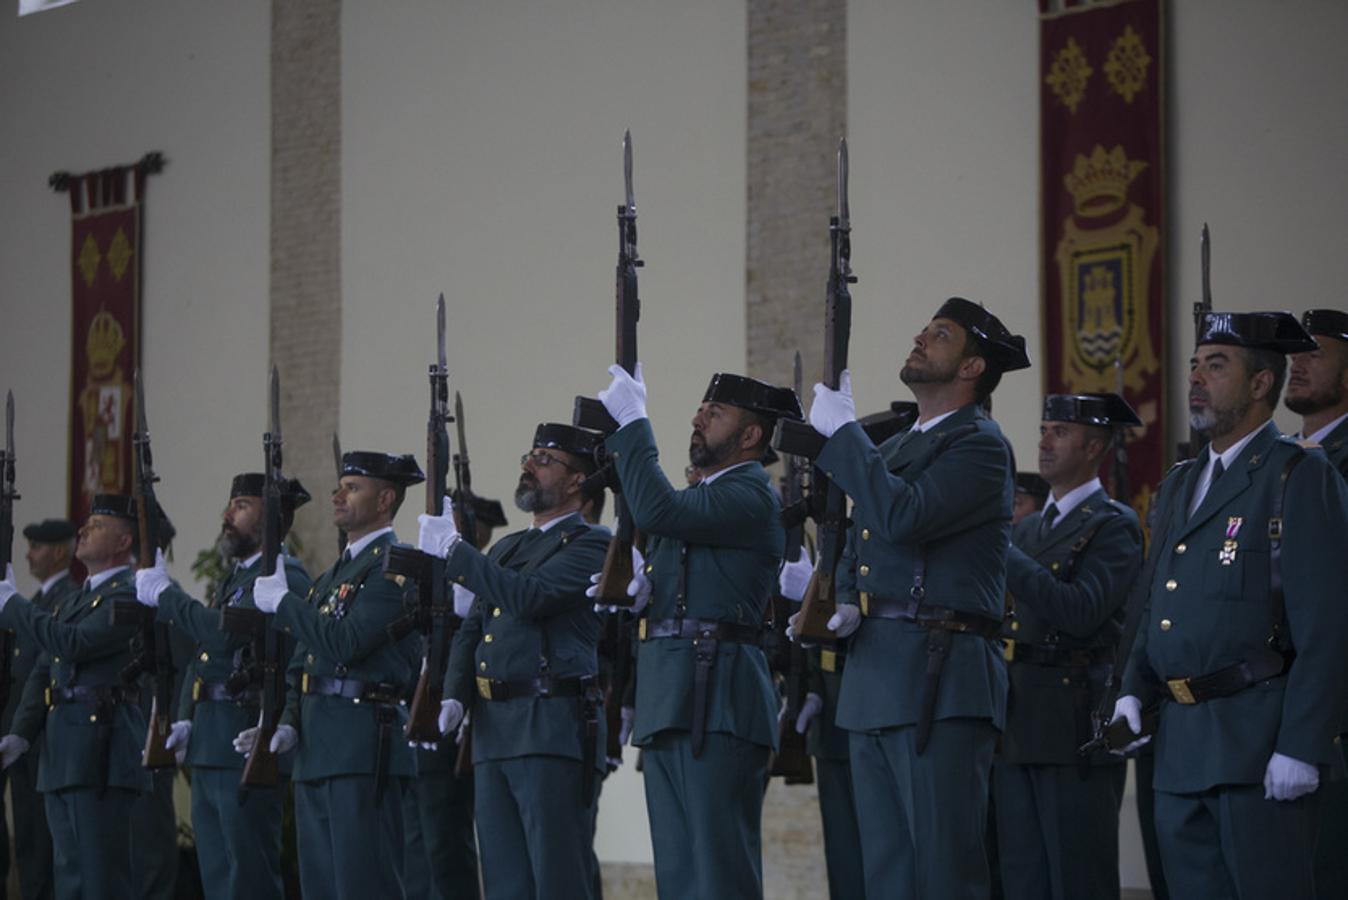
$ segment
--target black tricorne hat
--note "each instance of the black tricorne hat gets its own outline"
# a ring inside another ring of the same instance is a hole
[[[1050,491],[1050,486],[1038,473],[1024,471],[1015,473],[1015,492],[1022,493],[1041,499],[1047,498]]]
[[[119,494],[95,494],[90,508],[89,515],[103,515],[132,521],[136,520],[136,502],[133,496]]]
[[[23,535],[27,540],[37,543],[59,543],[72,540],[76,537],[77,531],[73,523],[64,519],[45,519],[39,523],[30,524],[23,529]]]
[[[1288,312],[1257,312],[1243,313],[1207,312],[1201,318],[1196,346],[1217,344],[1255,349],[1264,349],[1286,354],[1317,350],[1318,346],[1296,318]]]
[[[1326,336],[1348,342],[1348,313],[1333,309],[1314,309],[1304,312],[1301,322],[1306,331],[1313,336]]]
[[[506,526],[508,524],[503,507],[499,500],[487,499],[479,496],[473,495],[471,500],[474,513],[478,522],[493,528]]]
[[[261,473],[240,473],[232,481],[230,499],[241,496],[252,497],[263,497],[266,477]],[[283,478],[280,487],[283,504],[292,510],[303,505],[313,498],[296,478]]]
[[[985,359],[1003,373],[1029,367],[1031,363],[1026,350],[1025,337],[1011,333],[996,317],[981,305],[960,297],[952,297],[945,301],[933,318],[947,318],[961,325],[975,337]]]
[[[532,447],[538,448],[556,449],[593,460],[596,446],[602,437],[595,432],[562,423],[541,423],[536,427]]]
[[[413,455],[407,454],[396,455],[370,451],[351,451],[342,455],[341,475],[363,476],[381,479],[402,487],[406,487],[423,482],[425,477]]]
[[[749,377],[727,373],[717,373],[712,376],[702,402],[714,402],[737,406],[768,417],[800,420],[804,418],[800,400],[792,389],[772,385]]]
[[[1041,420],[1048,422],[1064,422],[1098,426],[1140,426],[1142,422],[1130,405],[1117,393],[1084,393],[1080,394],[1050,394],[1045,397]]]

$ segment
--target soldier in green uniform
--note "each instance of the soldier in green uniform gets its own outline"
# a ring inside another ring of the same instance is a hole
[[[459,749],[450,735],[434,748],[418,747],[415,751],[417,776],[410,783],[405,819],[409,854],[418,852],[426,861],[408,859],[408,896],[425,896],[438,900],[476,900],[480,897],[477,843],[474,831],[474,783],[471,771],[460,775],[454,772]],[[500,501],[473,496],[478,536],[475,546],[485,548],[490,546],[492,531],[508,524]],[[414,892],[410,874],[417,865],[424,865],[428,884],[424,895]],[[454,613],[460,620],[467,617],[472,605],[471,598],[457,598]],[[418,847],[411,835],[421,835]]]
[[[388,547],[396,540],[391,524],[408,487],[425,479],[413,456],[356,451],[343,454],[340,480],[332,498],[334,524],[348,535],[348,544],[338,561],[314,583],[306,597],[290,591],[285,571],[255,579],[252,592],[256,608],[275,615],[273,625],[298,641],[292,665],[298,688],[270,744],[277,753],[297,747],[292,771],[301,883],[305,896],[345,898],[402,897],[402,779],[414,776],[414,758],[401,733],[406,724],[405,687],[411,678],[410,665],[387,628],[403,611],[403,586],[381,575]],[[234,749],[247,754],[258,734],[252,727],[237,736]]]
[[[1299,437],[1303,444],[1320,446],[1341,475],[1348,479],[1348,313],[1330,309],[1308,310],[1302,317],[1302,324],[1317,343],[1318,350],[1292,354],[1284,402],[1287,408],[1303,417]],[[1348,858],[1342,851],[1348,843],[1348,780],[1341,776],[1327,780],[1322,786],[1321,824],[1316,857],[1316,888],[1323,897],[1348,896]],[[1347,714],[1339,736],[1339,749],[1348,770],[1348,718]]]
[[[1281,437],[1271,420],[1286,370],[1286,353],[1313,350],[1316,346],[1295,318],[1285,313],[1207,313],[1201,320],[1189,380],[1190,423],[1211,442],[1197,459],[1173,469],[1158,491],[1149,566],[1148,598],[1114,714],[1140,733],[1143,704],[1160,703],[1155,739],[1154,812],[1167,886],[1176,897],[1314,897],[1313,868],[1321,779],[1338,756],[1333,740],[1342,724],[1348,683],[1348,610],[1338,590],[1348,552],[1348,490],[1325,458]]]
[[[795,392],[736,375],[715,374],[692,421],[689,457],[701,477],[697,486],[677,491],[662,472],[645,406],[645,386],[638,365],[635,377],[613,365],[611,385],[598,396],[620,427],[607,441],[636,529],[648,537],[646,570],[628,590],[650,591],[650,609],[640,625],[633,741],[643,751],[643,771],[660,897],[761,897],[761,811],[770,755],[777,743],[778,701],[761,645],[765,609],[774,592],[785,539],[779,500],[761,463],[777,418],[801,416]]]
[[[921,332],[899,375],[917,399],[919,418],[913,428],[875,447],[856,420],[849,373],[836,391],[817,384],[809,423],[828,439],[815,464],[852,498],[852,526],[837,573],[838,609],[828,626],[840,637],[852,636],[835,722],[850,732],[850,754],[868,896],[987,897],[989,879],[984,843],[992,750],[1004,720],[1007,679],[997,639],[1001,624],[1014,489],[1012,454],[997,425],[981,409],[1005,372],[1029,366],[1023,342],[982,306],[952,297]]]
[[[1125,760],[1103,751],[1084,759],[1075,750],[1092,738],[1092,714],[1100,700],[1122,627],[1124,605],[1142,560],[1142,532],[1134,510],[1109,498],[1097,476],[1118,427],[1142,424],[1132,409],[1116,394],[1049,395],[1044,402],[1039,447],[1039,471],[1051,488],[1044,511],[1030,514],[1013,528],[1006,583],[1015,603],[1014,636],[1010,651],[1007,719],[993,776],[1003,891],[1008,900],[1113,897],[1119,896],[1118,819],[1126,773]]]
[[[522,473],[514,496],[517,507],[533,516],[533,527],[504,537],[485,555],[460,538],[448,499],[442,516],[421,515],[420,549],[444,559],[457,606],[470,601],[468,616],[454,637],[439,724],[443,735],[453,734],[472,705],[475,810],[486,898],[589,898],[593,897],[592,813],[605,763],[602,701],[597,682],[599,621],[586,594],[590,574],[602,564],[608,541],[608,529],[586,523],[580,512],[586,497],[586,478],[595,471],[595,434],[564,424],[540,424],[535,433],[531,451],[521,458]]]
[[[1017,472],[1015,483],[1015,500],[1012,521],[1013,526],[1032,513],[1043,510],[1050,488],[1041,476],[1034,472]]]
[[[0,785],[8,780],[14,828],[8,835],[0,828],[0,854],[5,859],[4,878],[8,877],[10,833],[14,840],[14,857],[18,866],[20,893],[23,900],[39,900],[52,896],[52,844],[41,798],[36,789],[40,749],[35,745],[0,775]],[[73,524],[63,519],[49,519],[24,527],[23,536],[30,542],[26,557],[31,575],[40,583],[40,589],[29,599],[36,608],[49,613],[80,592],[80,585],[71,576],[76,530]],[[42,649],[33,642],[18,639],[11,665],[11,684],[8,703],[0,720],[0,733],[8,734],[27,679]]]
[[[8,768],[41,736],[43,740],[37,786],[42,794],[52,837],[54,889],[57,898],[125,898],[135,894],[131,852],[131,812],[134,799],[151,789],[150,777],[139,761],[147,723],[137,704],[137,691],[122,682],[121,673],[131,658],[132,627],[110,625],[110,608],[116,600],[135,600],[134,578],[130,570],[137,548],[134,499],[123,495],[97,495],[77,540],[76,555],[90,574],[82,589],[48,613],[15,594],[11,572],[0,586],[0,626],[16,630],[22,639],[41,647],[42,653],[24,687],[23,698],[11,724],[10,733],[0,739],[0,763]]]
[[[246,637],[221,630],[221,609],[227,606],[253,608],[252,587],[262,568],[263,474],[247,473],[234,477],[216,548],[230,561],[230,570],[206,605],[194,599],[172,582],[162,565],[136,572],[137,601],[158,609],[157,620],[175,627],[195,641],[195,652],[184,676],[178,711],[167,745],[192,769],[191,815],[203,891],[207,898],[283,897],[280,861],[283,789],[239,788],[244,759],[231,746],[235,736],[258,722],[261,674]],[[281,538],[289,531],[296,509],[311,498],[297,480],[282,485]],[[298,560],[287,556],[284,563],[291,592],[306,594],[311,581]],[[282,770],[288,772],[289,760],[282,761]]]

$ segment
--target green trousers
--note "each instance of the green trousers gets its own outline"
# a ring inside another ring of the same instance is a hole
[[[399,778],[389,777],[380,802],[376,803],[375,776],[354,775],[295,783],[295,798],[297,833],[301,887],[306,900],[399,900],[404,897],[402,877],[403,843],[402,797],[404,788]]]
[[[287,788],[285,780],[277,787],[239,791],[240,770],[197,766],[192,770],[191,815],[203,892],[208,900],[280,900],[284,895],[280,861],[284,792]]]
[[[459,777],[448,771],[423,772],[409,782],[408,819],[415,821],[421,836],[419,852],[424,858],[429,883],[427,894],[417,895],[409,877],[408,896],[424,896],[436,900],[476,900],[480,898],[477,846],[474,830],[474,779],[471,773]],[[408,853],[414,852],[413,842],[408,840]]]
[[[653,846],[657,892],[661,900],[682,900],[686,898],[762,898],[761,818],[763,795],[768,775],[770,749],[725,733],[707,733],[701,756],[693,758],[689,732],[669,730],[658,733],[643,748],[645,794]]]
[[[993,778],[1000,865],[1005,900],[1106,900],[1119,897],[1118,821],[1126,774],[1125,763],[1096,766],[1083,770],[1075,766],[1007,764],[999,760],[994,763]]]
[[[824,842],[825,858],[829,895],[834,900],[865,900],[865,884],[859,828],[848,762],[815,758],[815,771]]]
[[[1154,794],[1155,823],[1167,885],[1173,897],[1212,900],[1277,900],[1318,897],[1314,883],[1314,853],[1320,802],[1318,791],[1292,801],[1265,800],[1262,784],[1219,787],[1197,794],[1173,794],[1157,790]]]
[[[851,732],[849,743],[853,784],[862,839],[862,853],[867,896],[878,898],[929,898],[943,900],[987,900],[990,878],[984,848],[990,771],[997,731],[987,719],[945,719],[934,723],[928,745],[920,755],[915,748],[915,726],[902,726],[873,733]]]
[[[485,900],[593,900],[592,806],[597,797],[598,773],[587,806],[582,795],[582,763],[568,758],[549,756],[528,756],[512,759],[477,762],[474,767],[475,808]]]
[[[1348,897],[1348,823],[1348,781],[1344,774],[1348,769],[1348,742],[1343,734],[1336,741],[1344,766],[1330,778],[1322,780],[1318,791],[1322,796],[1315,866],[1316,888],[1320,897]]]
[[[132,808],[139,794],[131,790],[109,787],[100,798],[95,788],[73,788],[45,793],[44,797],[46,814],[53,840],[53,862],[54,894],[57,900],[126,900],[141,893],[133,884],[132,853],[131,848]]]
[[[17,864],[21,900],[49,900],[52,896],[52,841],[46,818],[43,798],[35,789],[39,760],[39,742],[0,775],[0,785],[8,782],[13,816],[13,829],[7,833],[0,819],[0,839],[4,840],[5,877],[13,865]],[[12,833],[14,848],[14,859],[9,859],[9,837]]]

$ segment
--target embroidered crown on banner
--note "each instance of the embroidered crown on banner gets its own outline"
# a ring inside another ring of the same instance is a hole
[[[1073,197],[1074,210],[1078,215],[1090,217],[1101,216],[1115,212],[1126,204],[1129,185],[1146,167],[1147,162],[1130,160],[1120,144],[1107,153],[1102,145],[1096,144],[1089,158],[1078,153],[1072,172],[1064,176],[1064,184]]]

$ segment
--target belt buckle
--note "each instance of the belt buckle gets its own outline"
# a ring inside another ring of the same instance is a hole
[[[820,667],[822,671],[833,673],[837,672],[837,656],[836,652],[832,650],[822,649],[820,656]]]
[[[200,700],[202,685],[202,679],[198,678],[194,680],[192,690],[192,699],[194,703]]]
[[[1175,701],[1183,705],[1193,705],[1197,702],[1190,688],[1188,678],[1179,678],[1177,679],[1168,679],[1167,685]]]
[[[491,680],[487,677],[477,676],[475,680],[479,696],[487,700],[492,700]]]
[[[869,616],[869,593],[864,591],[859,593],[859,605],[863,616]]]
[[[310,674],[306,672],[302,673],[301,686],[301,693],[306,694],[310,693],[309,689],[310,685]]]
[[[638,630],[639,641],[643,642],[647,640],[647,630],[648,620],[646,617],[642,617],[639,621]]]
[[[45,704],[49,709],[53,707],[53,696],[51,687],[46,687],[44,690],[44,698]]]

